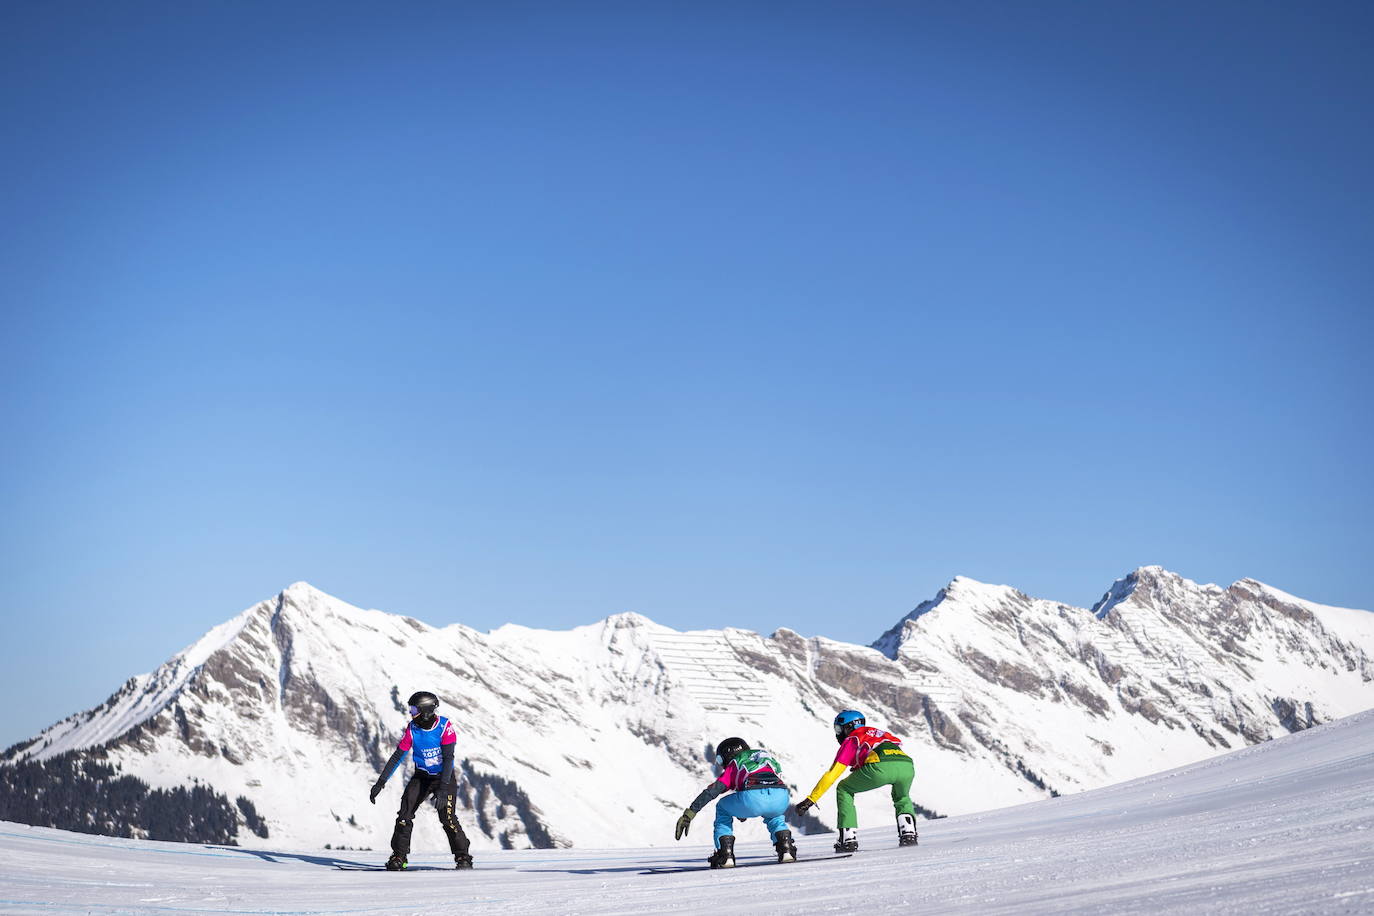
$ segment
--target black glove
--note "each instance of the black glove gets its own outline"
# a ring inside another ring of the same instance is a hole
[[[369,795],[370,802],[375,805],[376,796],[384,789],[384,783],[378,780],[371,788]]]
[[[816,804],[808,798],[805,798],[796,804],[794,809],[797,815],[803,815],[811,808]]]

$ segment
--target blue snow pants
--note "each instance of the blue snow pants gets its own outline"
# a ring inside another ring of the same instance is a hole
[[[717,801],[714,825],[714,844],[718,849],[720,836],[733,835],[732,823],[734,818],[744,819],[752,817],[763,817],[772,841],[776,839],[777,832],[788,829],[784,815],[790,801],[788,789],[781,787],[748,789],[724,796]]]

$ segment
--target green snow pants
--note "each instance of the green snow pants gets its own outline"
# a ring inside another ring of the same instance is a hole
[[[914,807],[909,795],[914,776],[914,764],[909,756],[894,756],[867,764],[839,782],[836,788],[838,828],[856,828],[858,823],[854,802],[855,794],[887,786],[891,786],[891,796],[896,814],[915,814]]]

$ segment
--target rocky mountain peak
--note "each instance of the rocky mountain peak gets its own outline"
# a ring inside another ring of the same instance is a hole
[[[1138,571],[1116,580],[1111,586],[1091,609],[1092,613],[1099,619],[1105,619],[1119,605],[1126,601],[1134,591],[1139,581]]]
[[[306,596],[318,596],[331,597],[321,590],[315,587],[305,580],[299,580],[287,586],[279,595]]]
[[[1004,586],[991,585],[970,577],[962,575],[955,575],[942,591],[948,592],[973,591],[1004,588]]]
[[[1140,567],[1117,581],[1092,608],[1094,615],[1103,620],[1123,606],[1135,606],[1171,609],[1170,614],[1193,612],[1214,607],[1227,592],[1214,584],[1201,584],[1162,567],[1153,565]],[[1260,589],[1267,588],[1255,582]]]
[[[654,621],[636,612],[621,612],[608,616],[604,621],[604,625],[609,629],[636,629],[659,626]]]
[[[974,608],[987,608],[1023,604],[1029,600],[1025,594],[1011,586],[986,583],[964,576],[957,576],[941,590],[942,601]]]
[[[955,628],[968,625],[967,617],[973,616],[1001,627],[1015,627],[1015,618],[1031,605],[1031,599],[1011,586],[989,584],[964,576],[956,576],[931,599],[920,604],[870,645],[893,659],[901,645],[936,627]]]
[[[1125,576],[1116,580],[1103,596],[1091,609],[1094,615],[1100,619],[1104,618],[1138,592],[1147,595],[1168,595],[1176,597],[1184,592],[1198,589],[1196,584],[1158,565],[1149,565],[1139,567]]]
[[[302,617],[324,617],[345,608],[352,609],[326,593],[303,581],[299,581],[289,586],[278,593],[276,600],[279,614],[288,608],[295,609]]]

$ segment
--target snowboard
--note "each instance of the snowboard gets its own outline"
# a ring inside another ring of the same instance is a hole
[[[475,869],[456,869],[451,866],[410,865],[396,873],[423,871],[458,872],[477,870],[487,871],[498,870],[515,870],[515,866],[485,866]],[[374,872],[382,872],[389,871],[384,866],[337,864],[334,868],[345,871]]]
[[[385,866],[357,865],[336,865],[336,869],[347,871],[388,871]],[[436,866],[414,865],[410,865],[405,868],[398,871],[401,872],[428,871],[455,871],[452,867],[444,868]]]
[[[799,858],[794,862],[780,863],[773,858],[743,862],[736,861],[734,869],[773,865],[790,866],[804,863],[833,861],[852,857],[853,853],[847,853],[813,858]],[[682,873],[704,870],[712,870],[708,864],[680,867],[665,867],[651,868],[639,873],[643,875],[658,875]],[[732,869],[714,869],[718,871],[729,871]]]

